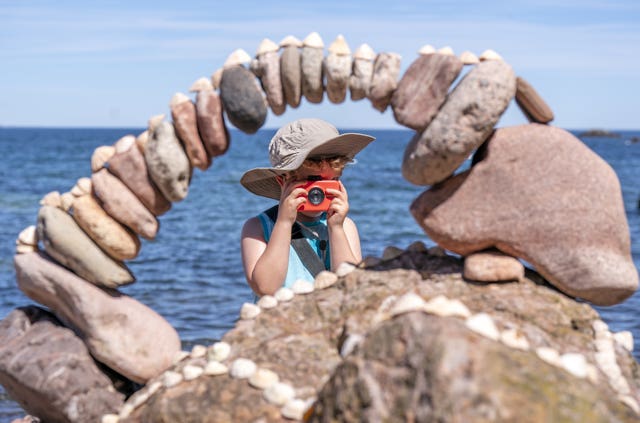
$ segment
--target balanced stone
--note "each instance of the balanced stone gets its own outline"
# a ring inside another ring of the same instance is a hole
[[[281,78],[280,63],[281,59],[277,54],[278,46],[270,40],[264,40],[261,46],[270,46],[270,48],[260,52],[256,58],[256,64],[257,70],[255,71],[259,76],[268,104],[275,115],[282,115],[285,111],[286,107]]]
[[[324,73],[326,77],[326,87],[327,95],[331,103],[338,104],[344,102],[345,99],[352,67],[352,57],[348,45],[344,39],[340,34],[329,48],[329,53],[324,60]]]
[[[288,105],[296,109],[300,104],[302,92],[301,77],[301,56],[300,49],[294,45],[289,45],[284,47],[283,47],[280,59],[280,70],[282,86],[285,99]]]
[[[401,57],[395,53],[379,53],[374,62],[372,78],[368,96],[374,108],[381,112],[385,111],[389,104],[394,91],[397,86],[400,68]]]
[[[323,99],[324,88],[323,85],[323,63],[324,57],[323,53],[324,45],[320,37],[317,33],[313,33],[303,40],[303,45],[301,53],[301,81],[302,93],[308,102],[315,104],[321,103]]]
[[[513,257],[504,254],[498,251],[484,251],[482,252],[474,253],[466,257],[464,261],[464,277],[469,280],[485,282],[512,281],[517,281],[524,277],[524,266],[520,261]]]
[[[150,178],[144,156],[140,149],[136,145],[124,152],[116,154],[109,159],[108,164],[109,171],[128,187],[149,211],[156,216],[162,215],[171,208],[171,204],[163,195]]]
[[[117,413],[124,402],[124,394],[116,391],[114,384],[101,370],[92,357],[84,344],[72,330],[62,326],[55,316],[41,308],[34,306],[29,306],[14,310],[0,322],[0,382],[10,396],[17,401],[25,411],[40,418],[34,421],[59,422],[98,422],[103,414]]]
[[[211,164],[211,160],[208,156],[198,131],[196,113],[196,106],[186,95],[179,93],[173,97],[170,105],[174,127],[176,134],[183,144],[186,153],[192,166],[204,170],[208,169]]]
[[[32,299],[48,307],[80,336],[96,359],[122,375],[137,383],[145,383],[150,379],[158,375],[171,365],[173,358],[181,347],[179,336],[173,327],[163,318],[147,306],[126,295],[113,291],[106,291],[93,286],[62,267],[57,265],[37,252],[15,256],[14,260],[18,285],[23,292]]]
[[[174,202],[182,201],[187,195],[192,173],[192,168],[188,158],[180,142],[175,133],[174,128],[169,122],[163,121],[152,133],[144,152],[145,159],[149,174],[152,180],[167,200]]]
[[[38,237],[43,243],[45,251],[55,260],[62,265],[67,267],[79,276],[96,285],[109,288],[113,288],[131,283],[135,280],[133,276],[124,264],[111,258],[94,243],[91,239],[78,225],[69,214],[60,209],[50,206],[44,206],[39,209],[37,227]]]
[[[198,129],[203,143],[209,157],[212,158],[222,155],[228,150],[230,142],[229,134],[224,121],[222,105],[220,98],[216,92],[212,89],[199,91],[196,98],[196,113]]]
[[[229,120],[232,124],[245,133],[252,134],[258,131],[265,121],[267,113],[267,107],[260,88],[256,83],[254,74],[242,66],[232,66],[224,69],[222,75],[220,83],[220,94],[223,106]]]
[[[567,294],[600,305],[612,305],[622,301],[634,293],[638,284],[638,274],[631,257],[629,232],[618,178],[610,166],[575,137],[562,129],[540,124],[531,124],[497,129],[476,159],[472,168],[449,179],[425,192],[412,203],[410,211],[429,236],[442,247],[465,256],[491,247],[529,262],[553,285]]]
[[[429,55],[420,55],[408,68],[400,80],[391,100],[392,109],[397,122],[417,131],[423,131],[430,123],[446,99],[448,90],[460,73],[464,63],[454,56],[439,54],[431,54]]]
[[[410,182],[417,185],[430,185],[442,181],[448,177],[466,160],[470,153],[483,143],[491,133],[495,125],[515,94],[516,79],[512,68],[503,61],[492,60],[483,62],[471,70],[455,88],[430,125],[422,132],[415,135],[406,147],[402,165],[403,176]]]
[[[103,209],[112,217],[146,239],[154,239],[157,233],[159,226],[158,220],[142,203],[134,193],[117,177],[112,174],[106,169],[102,169],[92,175],[92,179],[95,195],[99,199]]]
[[[75,199],[72,209],[72,215],[75,221],[98,246],[111,257],[117,260],[126,260],[136,258],[140,249],[140,242],[138,237],[130,230],[111,217],[100,205],[93,195],[88,194]]]
[[[555,118],[552,110],[535,89],[524,79],[520,77],[517,77],[516,92],[515,98],[518,105],[530,122],[543,123],[549,123]]]
[[[351,100],[355,101],[363,99],[368,96],[373,72],[373,63],[375,58],[375,54],[371,48],[366,44],[364,44],[359,47],[354,56],[352,71],[349,81],[349,85]]]

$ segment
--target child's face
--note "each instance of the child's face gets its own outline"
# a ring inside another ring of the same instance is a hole
[[[338,180],[342,174],[342,170],[331,166],[330,161],[326,160],[319,160],[317,161],[307,161],[298,169],[289,173],[285,177],[285,181],[298,181],[305,182],[309,180]]]

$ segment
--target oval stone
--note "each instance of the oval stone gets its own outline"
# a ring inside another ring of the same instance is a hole
[[[247,69],[242,66],[232,66],[224,69],[222,75],[220,85],[220,94],[223,106],[229,120],[233,125],[245,133],[252,134],[258,131],[265,122],[267,113],[267,106],[261,90],[256,83],[255,75]]]
[[[392,96],[397,86],[400,68],[401,57],[395,53],[379,53],[374,62],[372,78],[368,96],[374,108],[381,112],[385,111],[389,104]]]
[[[278,116],[284,114],[286,107],[281,78],[280,58],[275,50],[258,55],[257,60],[258,72],[260,75],[260,81],[265,92],[267,101],[273,113]]]
[[[280,69],[282,86],[285,99],[288,105],[296,109],[300,105],[301,95],[301,57],[300,50],[294,44],[283,48],[280,58]]]
[[[228,150],[230,143],[230,137],[224,121],[222,105],[220,98],[214,90],[203,90],[198,92],[196,99],[196,114],[198,130],[205,148],[209,157],[212,158],[222,155]]]
[[[183,144],[185,151],[190,162],[191,166],[204,170],[208,169],[211,163],[199,134],[196,119],[196,105],[190,100],[180,102],[171,105],[171,110],[174,127],[176,134]]]
[[[324,91],[323,82],[323,63],[324,57],[322,48],[303,46],[301,54],[301,81],[302,93],[308,102],[315,104],[322,103]]]

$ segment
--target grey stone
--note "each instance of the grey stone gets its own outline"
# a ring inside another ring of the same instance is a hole
[[[303,46],[301,54],[301,79],[302,93],[308,102],[315,104],[322,103],[324,91],[323,80],[323,63],[324,57],[322,48]]]
[[[368,95],[373,107],[379,111],[384,112],[390,103],[393,93],[397,86],[400,69],[401,57],[395,53],[381,53],[376,56],[374,63],[372,77]]]
[[[543,123],[550,123],[554,118],[554,114],[549,106],[531,84],[521,77],[517,77],[516,94],[515,98],[518,105],[530,122]]]
[[[245,133],[252,134],[258,131],[265,122],[267,113],[267,107],[262,92],[256,83],[255,75],[247,69],[242,66],[232,66],[224,69],[220,84],[220,95],[224,109],[230,122],[236,127]]]
[[[259,75],[262,86],[265,92],[267,101],[273,113],[278,116],[283,114],[286,109],[285,95],[283,91],[283,86],[281,78],[281,72],[280,61],[285,59],[279,58],[277,51],[271,51],[258,55],[257,60],[257,70],[255,71]]]
[[[300,104],[302,92],[301,72],[301,54],[298,47],[291,45],[289,46],[283,47],[280,59],[280,70],[282,86],[286,103],[293,108],[297,108]]]

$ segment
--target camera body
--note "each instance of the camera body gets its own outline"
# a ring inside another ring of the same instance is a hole
[[[334,196],[326,192],[327,189],[331,189],[340,190],[340,182],[336,180],[320,180],[316,181],[309,181],[300,186],[307,191],[307,201],[300,206],[298,210],[301,211],[311,212],[322,211],[327,211]]]

